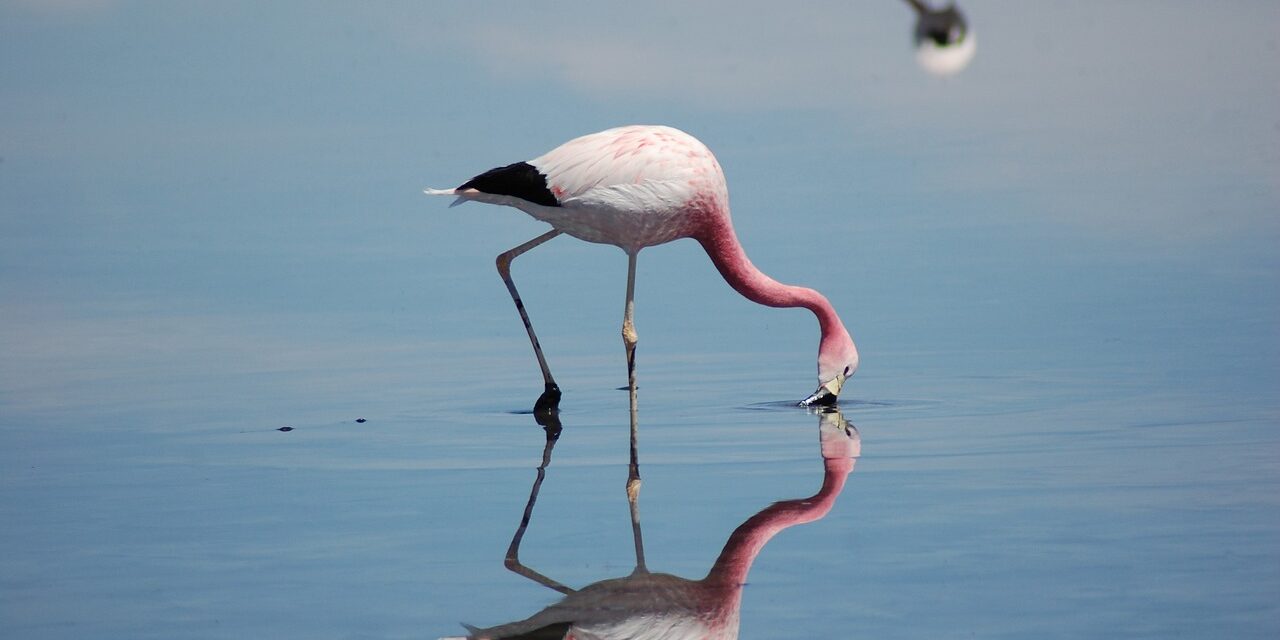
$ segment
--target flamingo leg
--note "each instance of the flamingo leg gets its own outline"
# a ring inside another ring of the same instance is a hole
[[[648,572],[645,562],[641,529],[639,520],[638,499],[641,483],[638,465],[638,425],[637,382],[635,366],[635,349],[638,337],[634,327],[634,294],[637,253],[628,251],[628,274],[622,334],[627,357],[630,422],[630,458],[628,478],[626,488],[631,517],[636,559],[636,572]]]
[[[634,311],[634,295],[637,255],[633,252],[628,252],[628,274],[622,334],[627,358],[629,392],[633,413],[635,408],[636,392],[635,351],[638,338],[633,321]]]
[[[637,465],[633,462],[630,468],[627,486],[627,491],[632,527],[634,548],[635,546],[636,566],[635,573],[647,573],[643,544],[643,540],[638,507],[638,499],[641,482]],[[634,459],[634,447],[633,449],[633,461]]]
[[[545,413],[556,409],[561,396],[560,390],[553,378],[523,303],[511,277],[510,270],[511,262],[520,255],[560,235],[561,231],[553,229],[531,240],[498,255],[496,259],[496,266],[512,298],[526,329],[544,378],[545,388],[534,407],[535,413]]]
[[[638,501],[641,483],[638,465],[638,454],[637,450],[638,438],[637,417],[634,380],[631,386],[631,419],[630,460],[628,478],[626,486],[632,529],[636,560],[636,566],[635,573],[647,573],[644,552],[642,533],[639,514]]]
[[[529,524],[536,500],[546,473],[546,469],[550,464],[552,451],[562,429],[558,417],[553,414],[546,420],[539,420],[539,424],[544,424],[546,439],[541,464],[537,469],[537,474],[519,526],[507,550],[504,563],[505,567],[513,572],[530,579],[542,585],[564,594],[571,594],[574,590],[522,564],[519,559],[519,547]]]

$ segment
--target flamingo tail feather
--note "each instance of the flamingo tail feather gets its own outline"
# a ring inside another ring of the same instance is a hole
[[[459,196],[449,205],[450,208],[455,207],[469,200],[469,199],[458,194],[456,189],[443,189],[425,188],[424,193],[428,195],[452,195]]]

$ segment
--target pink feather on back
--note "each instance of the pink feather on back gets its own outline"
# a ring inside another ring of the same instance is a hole
[[[532,165],[546,175],[550,189],[563,202],[584,196],[593,189],[624,185],[638,185],[648,182],[683,183],[692,187],[695,180],[717,177],[723,186],[723,177],[712,153],[700,141],[681,131],[669,127],[634,125],[606,130],[574,139],[531,161]]]

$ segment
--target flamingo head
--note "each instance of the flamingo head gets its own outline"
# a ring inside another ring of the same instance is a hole
[[[820,346],[818,364],[818,389],[799,404],[803,406],[831,406],[836,404],[840,393],[848,379],[857,371],[859,359],[856,347],[846,331],[839,331],[842,335],[824,338]]]

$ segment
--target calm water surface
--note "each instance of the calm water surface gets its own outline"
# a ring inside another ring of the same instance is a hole
[[[449,209],[419,193],[540,152],[571,136],[626,122],[670,122],[707,140],[727,170],[738,231],[755,264],[780,279],[824,290],[853,332],[865,360],[842,400],[842,423],[787,405],[812,391],[816,327],[807,313],[754,306],[727,288],[692,241],[643,251],[637,288],[639,517],[647,569],[691,581],[718,574],[716,559],[771,526],[741,589],[711,588],[746,638],[1274,638],[1280,636],[1280,196],[1276,7],[1264,4],[1046,6],[965,3],[983,42],[971,67],[953,79],[930,78],[915,65],[905,4],[818,7],[801,23],[786,7],[662,9],[636,17],[605,7],[484,9],[389,4],[358,12],[283,3],[227,8],[26,2],[0,8],[0,498],[0,638],[441,638],[525,619],[558,602],[562,594],[503,566],[538,478],[542,478],[518,557],[530,569],[573,590],[633,573],[637,555],[628,496],[629,417],[620,329],[626,260],[620,251],[559,238],[516,262],[515,275],[565,395],[554,450],[529,411],[542,383],[492,259],[544,229],[517,212],[474,206]]]
[[[861,433],[861,456],[826,518],[781,531],[759,554],[741,596],[741,636],[753,638],[855,633],[874,637],[978,636],[1161,636],[1176,628],[1193,635],[1249,635],[1268,626],[1275,607],[1275,422],[1232,399],[1168,394],[1138,384],[1125,389],[1060,372],[1051,376],[1029,372],[990,377],[921,377],[917,398],[887,395],[910,388],[899,380],[870,376],[842,413]],[[234,421],[127,419],[32,425],[6,453],[4,546],[18,551],[5,560],[6,625],[27,637],[212,637],[282,633],[299,637],[430,637],[460,634],[459,620],[486,627],[522,619],[553,603],[560,595],[503,569],[503,559],[542,461],[547,434],[512,401],[406,401],[366,396],[363,408],[291,424],[293,432],[251,411]],[[777,382],[762,375],[709,383],[695,393],[660,372],[684,364],[651,358],[653,373],[642,376],[639,447],[644,545],[649,569],[692,579],[704,577],[736,527],[775,501],[812,496],[825,479],[817,416],[775,402],[747,403],[741,387],[770,388]],[[573,588],[631,573],[634,557],[626,493],[628,442],[626,395],[603,384],[617,363],[600,363],[568,378],[563,424],[519,557],[531,568]],[[706,358],[732,369],[765,358]],[[700,403],[694,396],[709,391],[742,403]]]

